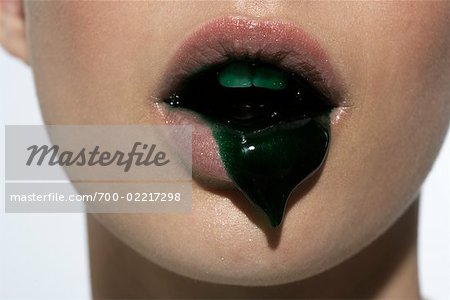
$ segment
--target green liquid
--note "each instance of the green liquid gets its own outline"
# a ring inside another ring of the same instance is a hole
[[[220,150],[220,154],[227,172],[230,177],[238,187],[252,203],[262,209],[273,227],[280,225],[283,219],[286,203],[293,189],[320,167],[326,156],[329,142],[329,126],[324,126],[318,121],[311,119],[307,121],[300,121],[279,125],[256,132],[231,130],[225,126],[218,124],[212,125],[213,133]]]
[[[272,226],[278,226],[282,222],[287,201],[293,190],[320,167],[326,156],[329,143],[329,118],[325,117],[331,108],[322,94],[297,75],[264,63],[251,61],[231,61],[211,67],[192,76],[168,102],[171,106],[189,109],[203,117],[211,127],[215,139],[219,148],[221,158],[228,175],[251,202],[266,214]]]

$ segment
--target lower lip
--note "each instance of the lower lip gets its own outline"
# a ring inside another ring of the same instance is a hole
[[[193,175],[203,179],[210,179],[220,181],[226,183],[231,183],[231,180],[228,176],[220,157],[218,146],[212,134],[211,128],[198,116],[189,111],[173,108],[163,103],[157,105],[157,111],[163,116],[165,124],[172,125],[188,125],[192,126],[192,155]],[[175,142],[178,141],[185,140],[183,138],[174,136],[172,138]],[[183,145],[177,145],[181,147]]]
[[[253,57],[273,58],[282,67],[300,72],[311,81],[317,81],[317,85],[325,88],[332,93],[338,94],[336,80],[328,59],[325,52],[315,40],[297,27],[290,24],[264,21],[260,22],[243,18],[227,17],[208,23],[192,34],[184,41],[170,63],[160,93],[162,99],[167,99],[174,87],[188,75],[206,66],[222,62],[232,57],[248,56]],[[192,140],[192,154],[193,172],[201,177],[226,182],[231,182],[221,159],[218,146],[210,128],[199,116],[192,112],[170,107],[165,103],[157,103],[157,109],[166,124],[192,125],[193,129]],[[331,117],[331,124],[340,117],[334,113]],[[287,54],[281,58],[280,53]],[[316,71],[308,73],[312,68]],[[335,103],[336,107],[343,103]],[[172,137],[176,141],[178,137]]]

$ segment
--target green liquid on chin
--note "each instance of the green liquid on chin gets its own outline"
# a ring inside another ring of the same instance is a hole
[[[253,204],[261,208],[268,218],[273,227],[280,225],[283,219],[285,209],[288,198],[295,187],[302,182],[320,167],[326,156],[329,142],[329,125],[325,125],[314,119],[309,119],[278,125],[257,131],[243,130],[244,131],[233,130],[223,125],[217,124],[212,125],[213,134],[219,147],[221,157],[228,174],[237,186]]]

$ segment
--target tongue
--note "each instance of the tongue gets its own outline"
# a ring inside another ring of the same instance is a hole
[[[237,186],[253,204],[261,208],[268,218],[273,227],[280,225],[283,219],[286,203],[293,189],[318,169],[324,160],[327,152],[329,141],[329,129],[314,119],[306,119],[277,125],[257,131],[233,130],[226,126],[217,123],[212,125],[214,136],[218,144],[223,162],[227,173]]]

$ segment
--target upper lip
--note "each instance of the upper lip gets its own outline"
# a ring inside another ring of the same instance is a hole
[[[195,72],[212,65],[232,59],[254,59],[277,65],[282,68],[300,75],[329,99],[331,105],[336,107],[344,106],[342,87],[326,53],[317,40],[298,27],[288,23],[263,20],[259,21],[241,17],[224,17],[210,22],[204,25],[198,30],[191,34],[180,46],[171,60],[163,77],[163,84],[159,92],[159,99],[168,99],[178,88],[183,81]]]

